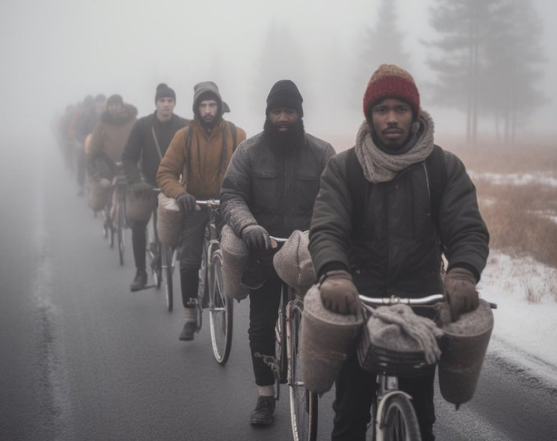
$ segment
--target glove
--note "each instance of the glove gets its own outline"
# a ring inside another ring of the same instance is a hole
[[[188,193],[181,193],[181,194],[177,196],[176,201],[182,210],[182,211],[187,212],[194,211],[196,208],[196,197]]]
[[[320,293],[323,305],[327,309],[332,312],[345,315],[351,314],[356,315],[361,308],[361,303],[358,291],[352,281],[352,277],[346,270],[335,270],[327,272],[321,279],[320,286]]]
[[[479,297],[476,288],[476,280],[473,274],[469,271],[463,268],[454,268],[449,271],[445,277],[445,292],[449,306],[452,322],[459,320],[460,314],[475,310],[479,305]]]
[[[267,249],[271,246],[271,241],[268,233],[266,229],[256,223],[255,225],[250,225],[246,227],[242,230],[241,236],[247,246],[251,250],[262,250]]]

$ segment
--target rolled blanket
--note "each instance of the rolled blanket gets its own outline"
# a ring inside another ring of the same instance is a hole
[[[226,224],[222,230],[220,243],[223,259],[222,273],[225,290],[226,295],[237,300],[243,300],[249,293],[249,288],[241,283],[242,275],[245,270],[249,255],[249,251],[243,240],[236,236],[232,229]]]
[[[150,218],[153,211],[157,204],[157,197],[151,185],[145,182],[140,182],[128,186],[126,193],[126,219],[133,221],[148,221]]]
[[[331,312],[323,306],[318,286],[314,285],[309,290],[304,299],[304,310],[302,315],[300,345],[301,369],[305,387],[309,390],[316,393],[323,393],[330,390],[350,350],[355,347],[355,342],[363,323],[363,314],[356,315],[344,315]]]
[[[158,202],[157,215],[158,213],[157,230],[159,239],[163,245],[173,248],[177,246],[183,222],[183,214],[175,199],[169,198],[162,193],[159,193],[158,198]]]
[[[308,247],[309,243],[308,231],[303,232],[299,230],[295,230],[281,248],[275,255],[273,259],[273,263],[279,277],[287,284],[295,289],[298,295],[304,295],[307,291],[316,281],[316,277],[315,272]]]
[[[439,360],[441,353],[436,339],[444,334],[431,319],[416,315],[409,306],[401,304],[396,305],[379,307],[371,311],[367,324],[372,345],[395,352],[403,353],[424,352],[425,359],[428,364],[434,364]]]

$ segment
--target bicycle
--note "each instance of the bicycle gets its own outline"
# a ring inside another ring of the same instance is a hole
[[[176,260],[176,251],[167,246],[162,244],[159,239],[157,227],[158,217],[158,211],[155,205],[150,220],[147,227],[147,255],[153,278],[154,284],[144,287],[151,288],[155,287],[158,291],[163,283],[165,287],[165,296],[168,311],[172,313],[173,307],[173,277]],[[152,190],[158,195],[161,191],[158,187]]]
[[[263,359],[264,363],[270,367],[275,377],[275,400],[280,399],[280,384],[288,383],[292,432],[294,441],[315,441],[317,437],[318,407],[318,395],[305,388],[301,371],[300,356],[298,349],[301,332],[301,327],[303,308],[303,299],[299,297],[291,286],[283,282],[281,286],[281,298],[279,306],[278,317],[275,329],[275,357],[256,353],[255,356]],[[288,239],[271,236],[272,241],[277,245],[286,241]]]
[[[233,321],[233,300],[226,295],[221,272],[222,264],[222,253],[220,249],[220,235],[216,222],[218,209],[220,204],[220,200],[197,200],[196,205],[207,207],[209,214],[209,221],[205,229],[202,252],[201,266],[199,272],[199,281],[198,296],[196,300],[197,322],[197,332],[201,331],[203,309],[208,307],[209,312],[211,339],[213,354],[217,362],[223,366],[229,358],[232,343]]]
[[[110,248],[114,248],[114,239],[115,233],[117,238],[120,265],[124,266],[124,250],[125,246],[124,239],[124,231],[127,227],[127,222],[125,212],[127,182],[122,170],[122,162],[116,163],[116,172],[111,185],[112,191],[103,210],[104,224],[103,223],[104,232],[104,236],[107,240]]]
[[[372,407],[372,420],[370,424],[372,440],[377,441],[422,441],[416,414],[410,401],[412,397],[398,388],[398,376],[417,376],[422,375],[435,369],[435,364],[427,364],[423,354],[396,354],[381,348],[374,347],[368,354],[368,358],[364,366],[361,356],[359,360],[362,368],[377,375],[377,386],[374,392],[374,397]],[[411,306],[431,306],[444,301],[444,294],[435,294],[423,298],[411,299],[394,296],[383,298],[374,298],[361,295],[359,297],[366,307],[390,306],[396,304],[405,304]],[[365,341],[368,337],[365,331],[362,337]],[[367,342],[360,347],[370,347]]]

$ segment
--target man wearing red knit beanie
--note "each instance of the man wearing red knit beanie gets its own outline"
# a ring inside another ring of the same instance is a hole
[[[452,322],[458,320],[460,314],[474,310],[479,302],[476,286],[488,258],[489,233],[479,212],[475,188],[462,163],[456,156],[434,144],[434,123],[430,115],[420,107],[420,95],[412,76],[400,67],[392,65],[381,65],[373,74],[367,85],[363,99],[363,111],[365,118],[358,131],[354,147],[333,157],[323,172],[311,222],[309,246],[314,266],[319,278],[321,298],[326,309],[341,314],[354,314],[362,307],[357,293],[373,297],[396,296],[414,298],[445,292]],[[376,376],[361,370],[354,350],[345,361],[336,381],[335,417],[332,440],[365,440]],[[411,395],[423,441],[434,440],[434,371],[424,376],[400,379],[399,388]],[[441,278],[442,252],[448,261],[446,277]]]

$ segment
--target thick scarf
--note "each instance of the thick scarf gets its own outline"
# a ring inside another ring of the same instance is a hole
[[[372,183],[389,182],[401,171],[413,164],[423,161],[430,155],[433,150],[434,144],[434,124],[430,115],[426,112],[422,110],[420,114],[419,122],[419,126],[415,128],[419,134],[414,146],[405,153],[398,155],[391,155],[385,152],[375,145],[372,136],[371,129],[367,121],[363,122],[358,131],[355,148],[357,158],[363,169],[365,179]]]

